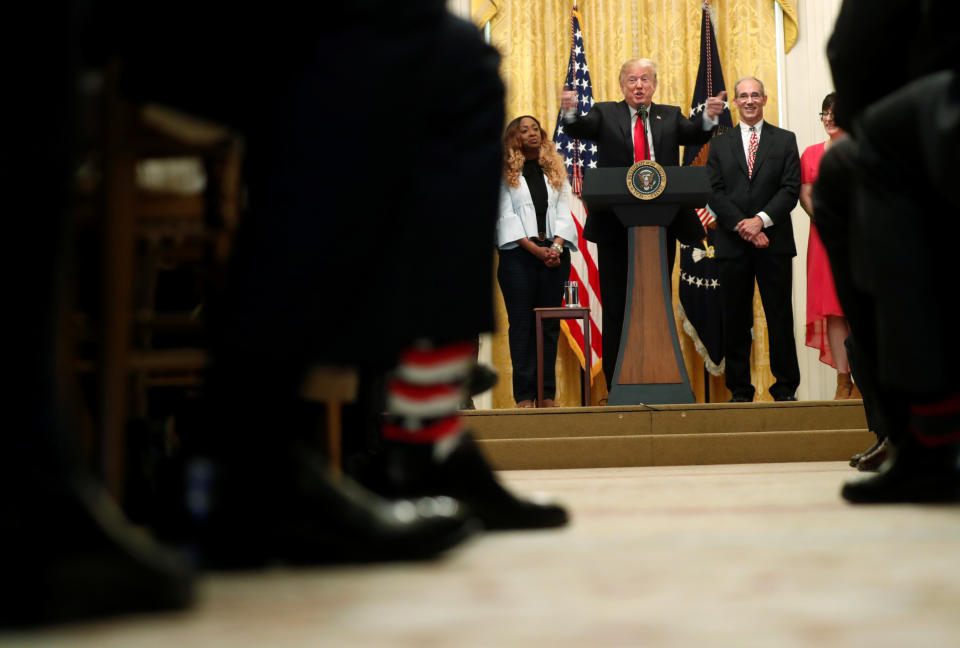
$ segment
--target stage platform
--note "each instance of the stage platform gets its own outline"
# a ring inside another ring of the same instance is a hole
[[[494,467],[499,470],[550,469],[760,463],[846,460],[853,454],[870,446],[876,438],[867,428],[862,400],[735,403],[485,410],[463,412],[465,420]]]

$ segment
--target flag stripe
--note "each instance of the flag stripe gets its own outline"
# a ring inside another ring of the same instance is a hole
[[[577,251],[571,255],[571,270],[569,280],[578,282],[580,289],[580,303],[590,309],[591,360],[593,377],[602,370],[602,332],[601,328],[602,314],[596,245],[583,239],[583,229],[587,215],[581,197],[584,171],[597,166],[597,148],[594,141],[570,139],[564,131],[562,114],[558,113],[557,122],[553,138],[558,151],[564,159],[572,191],[570,205],[578,236]],[[585,115],[593,105],[592,87],[587,64],[581,28],[582,17],[575,7],[570,18],[571,47],[568,67],[564,86],[577,92],[578,111]],[[571,347],[581,362],[581,367],[585,367],[583,324],[582,320],[563,320],[560,325]]]
[[[696,212],[704,228],[706,228],[712,223],[717,222],[713,211],[709,208],[709,204],[703,208],[697,208]]]

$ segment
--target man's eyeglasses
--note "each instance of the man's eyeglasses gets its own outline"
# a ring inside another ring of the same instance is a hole
[[[833,119],[834,115],[835,114],[831,111],[827,111],[829,112],[822,112],[818,113],[819,117],[821,120],[828,119]]]

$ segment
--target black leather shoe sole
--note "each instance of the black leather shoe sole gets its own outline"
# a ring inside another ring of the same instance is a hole
[[[276,470],[265,472],[258,484],[248,485],[250,471],[238,471],[223,479],[224,493],[212,507],[209,520],[199,526],[195,537],[203,566],[219,569],[239,569],[263,566],[270,563],[305,564],[358,563],[427,559],[459,544],[482,529],[468,507],[449,497],[391,500],[382,498],[346,477],[336,481],[329,476],[324,459],[308,450],[295,453],[288,463],[290,476],[283,479]]]
[[[891,453],[891,444],[885,439],[874,448],[862,456],[857,462],[855,467],[862,472],[875,472],[879,470],[881,466]]]
[[[548,528],[566,525],[569,520],[566,509],[558,504],[550,502],[539,502],[515,496],[500,484],[472,437],[466,433],[459,445],[440,467],[440,482],[447,485],[441,492],[466,502],[487,528],[493,530]]]
[[[868,478],[845,483],[840,494],[850,503],[931,503],[960,502],[960,470],[957,463],[957,453],[955,448],[933,450],[908,446],[890,451],[890,456],[881,466],[877,474]]]
[[[862,480],[847,482],[841,490],[841,495],[848,501],[855,504],[886,503],[937,503],[960,502],[960,474],[926,475],[914,475],[907,477],[892,478],[879,474]]]
[[[11,595],[0,611],[0,626],[22,627],[73,622],[135,613],[166,612],[187,608],[193,601],[193,569],[183,557],[151,540],[143,531],[132,526],[98,484],[81,480],[67,487],[59,494],[29,495],[29,505],[17,517],[21,524],[13,532],[4,534],[5,587]]]
[[[471,397],[482,393],[494,387],[498,381],[498,375],[496,371],[483,365],[478,364],[473,367],[468,383],[468,392]]]
[[[871,454],[877,450],[883,442],[883,439],[878,438],[871,447],[863,451],[852,456],[849,461],[849,466],[856,468],[859,460],[866,456]]]
[[[502,486],[471,436],[466,432],[448,456],[438,462],[432,456],[432,446],[416,447],[412,444],[391,443],[381,458],[383,464],[377,474],[371,475],[370,485],[376,491],[387,497],[401,497],[446,495],[465,503],[487,530],[551,528],[565,525],[570,520],[566,509],[557,503],[518,497]]]

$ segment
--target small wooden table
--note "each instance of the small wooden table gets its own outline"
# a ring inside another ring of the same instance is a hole
[[[585,369],[584,373],[584,405],[590,406],[591,402],[591,382],[592,352],[590,342],[590,311],[588,307],[582,306],[560,307],[551,307],[535,308],[536,320],[537,366],[537,407],[540,407],[543,399],[543,319],[583,319]]]

